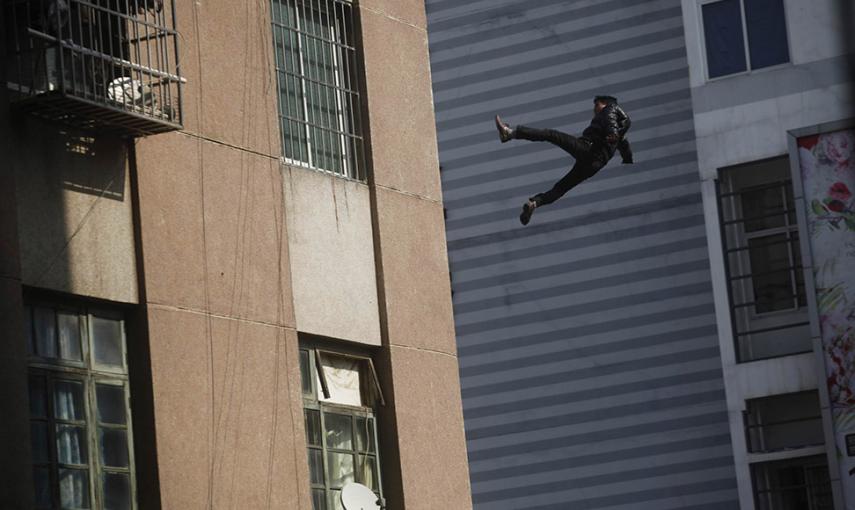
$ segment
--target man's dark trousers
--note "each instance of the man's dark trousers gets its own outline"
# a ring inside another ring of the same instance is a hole
[[[532,141],[544,141],[552,143],[569,153],[576,161],[570,171],[547,192],[536,195],[533,199],[538,206],[549,204],[557,200],[575,186],[594,175],[608,163],[609,157],[608,150],[604,145],[596,144],[585,138],[579,138],[553,129],[541,129],[522,126],[517,126],[514,131],[514,138]]]

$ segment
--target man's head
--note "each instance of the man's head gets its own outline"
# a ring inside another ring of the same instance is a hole
[[[595,115],[601,111],[607,106],[612,103],[616,103],[618,99],[612,96],[604,95],[599,95],[594,97],[594,113]]]

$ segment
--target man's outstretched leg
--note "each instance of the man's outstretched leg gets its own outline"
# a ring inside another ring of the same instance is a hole
[[[557,200],[578,184],[594,175],[605,166],[605,162],[595,158],[596,159],[578,161],[566,175],[561,179],[548,191],[531,197],[523,206],[520,216],[520,222],[524,225],[528,224],[535,209],[544,205],[550,204]]]
[[[577,159],[587,151],[591,149],[590,143],[586,140],[552,129],[546,129],[534,128],[522,125],[512,128],[507,124],[502,121],[497,114],[495,120],[496,126],[502,143],[515,139],[520,139],[539,142],[549,142],[567,152],[572,156]]]

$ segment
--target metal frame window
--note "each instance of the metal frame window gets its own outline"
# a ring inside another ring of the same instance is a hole
[[[124,322],[120,314],[81,306],[37,302],[25,306],[29,360],[29,394],[34,483],[34,508],[39,509],[93,509],[132,510],[136,508],[136,492]]]
[[[833,499],[827,461],[824,455],[813,456],[752,464],[751,469],[756,510],[834,510]]]
[[[798,231],[788,159],[783,157],[722,169],[718,183],[719,212],[734,336],[739,361],[748,361],[810,351],[811,347],[806,306],[806,297]]]
[[[283,155],[288,163],[326,171],[352,179],[365,180],[365,172],[359,82],[357,71],[357,46],[352,2],[343,0],[272,0],[272,21],[278,88],[278,103]]]
[[[708,81],[746,73],[760,69],[784,65],[790,62],[789,38],[786,23],[786,11],[783,0],[698,0],[702,50]],[[723,17],[735,25],[736,31],[732,32],[733,26],[716,25]],[[730,56],[729,49],[734,49],[737,53]]]
[[[376,418],[373,407],[384,403],[370,358],[303,347],[300,351],[301,383],[304,406],[304,415],[313,510],[341,510],[340,489],[349,482],[356,482],[369,486],[382,501],[382,488],[379,457]],[[345,371],[337,375],[336,370]],[[349,402],[357,404],[344,404],[340,402]]]
[[[764,453],[815,446],[824,444],[824,437],[818,391],[809,391],[777,395],[747,400],[744,414],[747,446],[750,453]]]

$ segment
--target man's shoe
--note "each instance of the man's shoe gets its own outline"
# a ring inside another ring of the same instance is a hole
[[[522,225],[526,226],[529,222],[534,211],[537,205],[533,200],[529,200],[523,205],[523,209],[521,213],[519,218]]]
[[[503,123],[498,115],[496,115],[495,120],[496,126],[499,133],[500,139],[503,144],[513,138],[513,130],[507,124]]]

